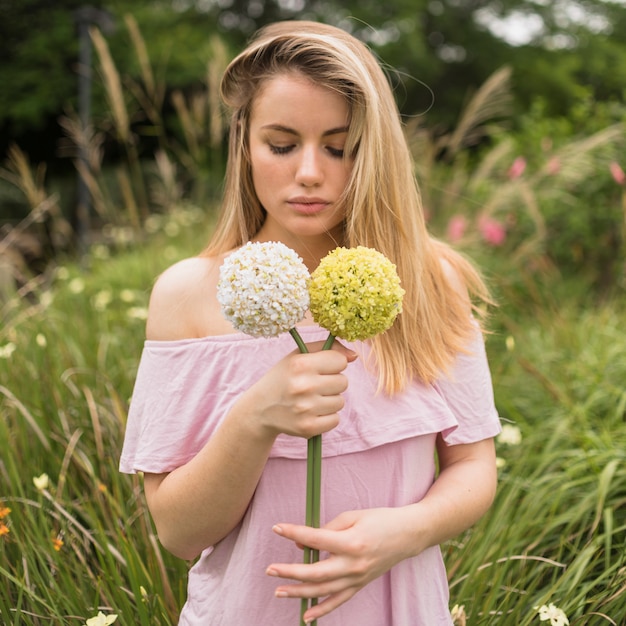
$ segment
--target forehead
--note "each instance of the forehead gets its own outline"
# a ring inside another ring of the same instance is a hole
[[[270,123],[270,121],[285,123],[290,121],[304,123],[314,121],[329,123],[331,127],[346,125],[349,120],[350,112],[347,100],[343,95],[332,89],[315,83],[310,79],[299,73],[289,72],[267,79],[260,87],[252,103],[251,113],[253,122]]]

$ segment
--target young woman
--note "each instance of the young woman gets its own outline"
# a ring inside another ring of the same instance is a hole
[[[439,545],[468,528],[485,513],[494,498],[496,475],[493,437],[500,431],[480,327],[472,315],[472,301],[489,299],[477,272],[455,252],[428,236],[410,157],[391,89],[375,58],[363,44],[337,28],[309,22],[283,22],[263,29],[225,71],[221,92],[232,113],[229,161],[221,216],[210,245],[202,254],[174,265],[158,278],[151,299],[146,342],[133,396],[120,470],[144,473],[145,495],[163,546],[183,559],[198,559],[189,573],[188,597],[180,618],[180,625],[232,626],[253,623],[268,626],[297,626],[302,598],[321,598],[303,615],[307,622],[320,618],[324,626],[450,626],[448,588]],[[300,355],[288,333],[269,339],[239,334],[222,315],[215,293],[223,258],[248,241],[280,241],[297,252],[311,271],[336,246],[375,248],[395,263],[405,292],[402,313],[389,331],[365,342],[338,343],[330,351],[319,350],[328,333],[307,318],[298,329],[312,352]],[[322,529],[304,526],[307,438],[323,434]],[[322,552],[319,563],[303,565],[301,547],[307,545]]]

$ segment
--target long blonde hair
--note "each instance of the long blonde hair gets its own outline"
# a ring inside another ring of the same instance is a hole
[[[316,84],[335,90],[346,98],[350,112],[350,125],[345,151],[353,163],[349,182],[342,197],[345,209],[344,245],[351,247],[359,245],[375,248],[394,262],[405,290],[403,311],[389,331],[371,340],[380,386],[388,393],[399,392],[412,378],[431,383],[450,365],[457,353],[464,350],[473,328],[466,296],[448,277],[455,275],[478,302],[489,302],[488,291],[477,270],[465,259],[446,245],[432,238],[427,231],[412,160],[402,128],[400,116],[388,80],[375,57],[365,45],[341,29],[312,21],[278,22],[261,30],[249,46],[230,63],[223,77],[221,87],[223,100],[232,110],[225,188],[220,216],[210,243],[203,255],[219,254],[243,244],[255,235],[263,224],[265,213],[255,193],[248,150],[248,129],[252,103],[262,84],[269,79],[285,72],[296,72],[309,78]]]

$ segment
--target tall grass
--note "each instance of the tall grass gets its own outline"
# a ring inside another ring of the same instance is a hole
[[[0,496],[5,534],[0,539],[0,624],[82,624],[99,610],[119,614],[121,624],[174,624],[185,589],[185,565],[160,551],[145,507],[139,479],[120,475],[117,468],[128,403],[143,338],[147,300],[153,278],[176,259],[195,252],[201,244],[199,234],[192,243],[190,233],[208,233],[207,220],[196,212],[173,213],[157,230],[150,247],[140,248],[116,259],[96,250],[91,270],[87,275],[74,266],[57,267],[46,283],[33,281],[1,306],[0,354]],[[47,473],[50,485],[38,489],[32,479]]]
[[[27,298],[7,300],[1,308],[0,357],[0,498],[6,532],[0,539],[0,621],[4,624],[81,624],[99,611],[118,614],[118,624],[173,625],[185,594],[186,566],[160,549],[144,502],[139,479],[118,474],[117,467],[129,398],[143,339],[143,322],[151,283],[162,268],[200,248],[209,225],[197,224],[198,214],[180,213],[180,220],[162,223],[148,244],[112,257],[96,253],[89,275],[72,266],[56,268],[48,285],[30,285]],[[539,623],[535,607],[552,601],[568,613],[571,624],[623,624],[626,613],[626,421],[626,338],[622,331],[626,320],[623,301],[585,309],[570,301],[542,313],[538,310],[514,320],[499,319],[488,343],[498,407],[505,423],[519,427],[522,438],[518,445],[497,441],[502,462],[499,491],[493,508],[475,528],[444,547],[453,602],[464,605],[468,624],[519,625]],[[39,490],[32,480],[44,473],[50,478],[47,488]]]

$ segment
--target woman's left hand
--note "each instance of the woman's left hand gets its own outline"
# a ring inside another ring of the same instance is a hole
[[[350,599],[364,586],[387,571],[397,563],[410,555],[406,553],[406,541],[399,540],[399,536],[406,533],[406,527],[402,525],[402,509],[378,508],[344,512],[321,529],[291,524],[278,524],[272,529],[279,535],[294,542],[301,547],[305,545],[330,555],[314,564],[271,564],[265,572],[270,575],[294,580],[299,582],[279,586],[275,592],[277,597],[296,598],[325,598],[321,603],[309,609],[304,616],[307,622],[322,617]]]

